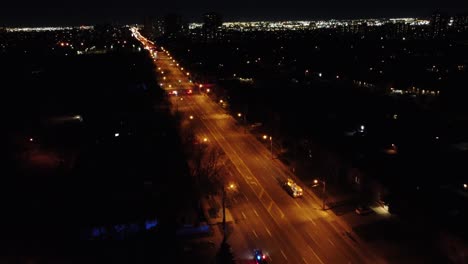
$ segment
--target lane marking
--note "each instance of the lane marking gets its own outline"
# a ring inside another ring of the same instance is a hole
[[[254,212],[257,217],[259,217],[259,215],[255,209],[254,208]]]
[[[254,231],[256,230],[252,230],[252,231],[257,238],[259,238],[256,232]]]
[[[314,220],[310,219],[310,221],[315,225],[313,226],[317,226],[316,222]]]
[[[243,211],[242,212],[243,218],[246,219],[247,218]]]
[[[294,201],[298,207],[302,209],[301,205],[295,200]]]
[[[259,198],[261,198],[263,194],[264,191],[262,187],[260,194],[259,193]]]
[[[307,245],[311,250],[315,257],[318,259],[321,264],[325,264],[324,263],[320,258],[310,246],[311,245]]]
[[[246,179],[247,177],[254,179],[255,183],[259,183],[257,177],[251,177],[254,175],[250,169],[240,157],[236,150],[231,146],[231,142],[229,142],[221,136],[217,135],[221,133],[215,124],[210,124],[211,121],[202,120],[206,128],[213,136],[215,140],[224,149],[226,154],[232,161],[234,166],[239,173],[242,178]],[[280,213],[281,218],[285,219],[285,215],[278,205],[274,201],[268,193],[265,193],[275,205]],[[273,217],[273,221],[278,225],[280,225],[280,223],[274,219],[277,218],[273,216],[271,212],[267,212]],[[194,107],[200,109],[199,111],[203,112],[203,109],[199,106],[195,104]],[[253,186],[249,184],[250,189],[255,193],[258,193],[253,188]],[[258,201],[264,206],[266,205],[260,200]],[[207,100],[204,98],[196,98],[194,99]],[[292,227],[290,223],[287,223],[287,225]],[[213,101],[210,103],[214,105]],[[249,182],[246,180],[247,184]]]
[[[243,193],[243,195],[247,201],[249,201],[248,197],[244,194],[246,193]]]
[[[328,238],[328,241],[334,246],[336,245]]]
[[[283,212],[278,208],[279,211],[281,215],[281,218],[285,218],[283,217],[285,216]]]
[[[308,264],[307,260],[303,257],[302,256],[303,261],[307,264]]]
[[[272,235],[268,228],[265,226],[267,232],[270,236],[271,238],[272,236]]]
[[[285,254],[282,249],[280,249],[281,253],[286,260],[288,259],[286,255]]]
[[[271,201],[269,205],[267,210],[270,211],[273,204],[273,201]]]

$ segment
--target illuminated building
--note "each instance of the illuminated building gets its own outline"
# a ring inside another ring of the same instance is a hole
[[[221,29],[223,24],[222,22],[222,18],[220,14],[212,12],[203,15],[203,24],[202,28],[203,34],[207,42],[208,41],[213,40],[218,38],[221,33]]]
[[[431,25],[432,37],[437,38],[444,37],[446,33],[448,26],[449,19],[448,18],[445,14],[438,12],[437,12],[432,15],[430,25]]]

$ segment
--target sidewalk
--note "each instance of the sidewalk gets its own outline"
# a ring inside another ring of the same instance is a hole
[[[204,197],[201,200],[202,208],[206,219],[209,225],[213,225],[222,224],[223,222],[222,202],[220,197],[216,196],[212,196],[208,198]],[[226,216],[226,223],[231,222],[233,222],[233,218],[229,208],[225,208]]]

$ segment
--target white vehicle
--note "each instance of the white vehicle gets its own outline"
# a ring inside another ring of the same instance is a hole
[[[291,196],[295,197],[293,198],[299,197],[303,195],[303,189],[298,185],[291,179],[290,178],[285,181],[283,185],[283,186]]]

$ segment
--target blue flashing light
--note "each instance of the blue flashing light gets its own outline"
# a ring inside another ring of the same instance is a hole
[[[261,256],[259,255],[257,255],[257,260],[260,260],[261,258]]]
[[[99,237],[101,233],[99,228],[93,228],[91,232],[92,237]]]
[[[92,228],[91,232],[91,236],[94,238],[98,238],[106,233],[106,231],[104,227],[94,227],[96,228]]]
[[[145,226],[146,230],[152,229],[153,227],[157,226],[158,223],[156,219],[152,219],[154,220],[149,220],[145,221]]]
[[[125,230],[126,229],[126,225],[122,224],[117,224],[119,225],[114,225],[114,230],[119,233]]]

